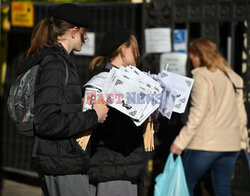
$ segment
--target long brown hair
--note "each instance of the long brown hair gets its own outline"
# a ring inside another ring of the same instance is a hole
[[[221,70],[222,72],[226,73],[226,67],[229,67],[229,65],[225,58],[224,58],[218,50],[218,49],[215,43],[212,42],[203,38],[197,38],[193,40],[192,40],[189,45],[188,48],[188,52],[196,56],[199,56],[201,62],[201,66],[206,66],[208,70],[213,71],[217,68]]]
[[[131,34],[128,40],[126,41],[122,44],[112,53],[106,56],[99,56],[95,58],[92,60],[88,69],[89,74],[91,74],[93,72],[94,68],[102,64],[103,60],[105,59],[110,62],[111,61],[120,54],[122,54],[122,47],[124,46],[128,47],[132,46],[133,47],[134,55],[136,62],[137,65],[141,64],[140,63],[140,55],[138,47],[138,43],[134,35]]]
[[[46,18],[42,20],[37,24],[32,33],[31,40],[31,45],[29,49],[27,51],[25,55],[27,57],[31,57],[35,54],[40,52],[44,47],[52,47],[54,42],[57,41],[57,37],[62,35],[69,29],[74,27],[76,25],[73,25],[63,20],[62,20],[52,17],[48,18]]]

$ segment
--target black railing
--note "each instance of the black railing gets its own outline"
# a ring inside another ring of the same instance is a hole
[[[97,49],[101,38],[106,31],[118,26],[124,26],[128,28],[137,36],[140,46],[142,57],[142,69],[157,73],[159,70],[159,54],[144,54],[144,29],[155,27],[169,27],[173,29],[187,29],[188,33],[188,40],[201,36],[209,39],[217,43],[222,53],[229,61],[234,70],[243,77],[245,85],[245,103],[247,112],[250,112],[250,11],[250,0],[152,0],[151,3],[136,4],[126,3],[85,3],[81,5],[89,8],[92,20],[89,31],[96,33],[95,45]],[[32,170],[30,166],[31,156],[32,140],[18,135],[8,116],[6,104],[7,93],[11,84],[13,83],[16,77],[17,62],[21,55],[29,46],[32,29],[28,28],[12,27],[8,34],[8,45],[7,72],[5,85],[4,104],[2,112],[2,137],[1,137],[3,148],[3,165],[6,170],[14,170],[21,173],[25,171],[27,175],[31,175]],[[156,161],[161,160],[162,168],[167,155],[169,146],[186,120],[186,114],[182,115],[173,114],[171,121],[161,118],[161,129],[158,134],[158,139],[160,144],[159,149],[154,155],[160,157]],[[80,56],[72,55],[72,59],[78,66],[81,79],[84,84],[87,80],[87,67],[94,56]],[[46,17],[54,4],[46,3],[40,4],[35,2],[35,23]],[[190,67],[187,62],[187,71],[190,72]],[[161,166],[157,170],[162,171]],[[248,117],[250,123],[250,115]]]

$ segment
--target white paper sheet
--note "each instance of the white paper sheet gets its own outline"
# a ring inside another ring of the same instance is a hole
[[[179,74],[185,76],[186,76],[186,68],[187,54],[183,53],[165,53],[160,56],[160,70],[166,70],[173,73]],[[168,63],[168,69],[165,69],[165,68]]]
[[[91,86],[97,88],[101,90],[103,90],[104,85],[109,75],[109,73],[107,72],[102,72],[98,74],[91,78],[84,86],[84,87],[89,86]]]
[[[85,90],[84,99],[83,106],[83,110],[82,110],[83,112],[89,110],[89,109],[93,109],[93,104],[97,102],[98,96],[98,95],[102,95],[101,91],[98,89],[94,87],[86,87]]]
[[[152,28],[148,29],[145,29],[145,37],[146,53],[159,53],[170,52],[172,49],[171,44],[171,29],[169,28]]]
[[[114,68],[109,71],[111,72],[103,72],[95,76],[88,82],[84,85],[88,91],[85,92],[96,92],[96,97],[93,97],[91,94],[85,95],[86,100],[84,102],[94,99],[95,100],[102,95],[107,105],[116,109],[130,117],[137,126],[141,125],[152,113],[158,109],[158,112],[170,119],[173,112],[184,113],[193,83],[193,79],[163,70],[159,75],[152,75],[141,71],[135,67],[131,66],[127,66],[119,69]],[[92,106],[85,104],[84,108],[89,108]]]
[[[169,85],[168,86],[177,92],[177,96],[175,102],[175,106],[173,110],[175,112],[179,113],[183,113],[185,110],[190,94],[193,84],[194,80],[191,78],[183,76],[163,70],[160,75],[160,76],[165,83]]]
[[[162,89],[159,83],[154,80],[146,74],[142,72],[134,66],[128,66],[126,67],[120,67],[120,69],[111,69],[108,76],[102,89],[103,90],[104,98],[106,102],[109,106],[113,107],[132,118],[137,126],[141,125],[150,115],[153,112],[158,108],[160,104],[160,99],[156,104],[157,95],[160,96]]]

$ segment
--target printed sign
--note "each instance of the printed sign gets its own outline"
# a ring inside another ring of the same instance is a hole
[[[11,5],[11,22],[12,26],[25,27],[33,27],[34,25],[34,7],[32,2],[12,2]]]
[[[145,41],[146,53],[160,53],[169,52],[172,50],[171,45],[171,29],[169,28],[153,28],[149,29],[145,29]]]
[[[187,30],[185,29],[176,29],[175,31],[174,29],[173,36],[173,48],[174,52],[181,52],[186,53],[187,51]]]

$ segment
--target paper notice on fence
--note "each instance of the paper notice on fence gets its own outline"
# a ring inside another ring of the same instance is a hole
[[[175,52],[179,52],[186,53],[187,51],[187,30],[185,29],[175,29],[173,32],[173,51]]]
[[[177,95],[175,101],[175,105],[173,111],[179,113],[184,113],[186,107],[190,94],[193,84],[194,80],[191,78],[183,76],[173,73],[163,70],[160,75],[161,79],[171,88],[176,91]]]
[[[81,51],[77,52],[77,51],[72,52],[76,55],[90,56],[94,56],[95,54],[95,33],[93,32],[89,32],[87,33],[88,37],[88,38],[82,46]]]
[[[187,54],[183,53],[165,53],[160,56],[160,70],[166,70],[170,72],[173,73],[179,74],[185,76],[186,76],[186,68]],[[168,65],[168,68],[166,69],[166,65]]]
[[[145,37],[146,53],[161,53],[170,52],[172,49],[171,44],[171,29],[169,28],[152,28],[148,29],[145,29]]]

